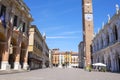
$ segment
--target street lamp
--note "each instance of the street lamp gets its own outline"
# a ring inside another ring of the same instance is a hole
[[[84,69],[86,66],[86,57],[84,55]]]

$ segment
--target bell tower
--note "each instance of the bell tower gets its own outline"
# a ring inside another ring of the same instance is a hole
[[[91,45],[93,37],[93,15],[92,4],[92,0],[82,0],[82,19],[83,23],[82,21],[83,25],[83,35],[84,49],[84,53],[85,57],[84,55],[85,59],[84,57],[85,61],[85,67],[89,67],[87,66],[91,65]]]

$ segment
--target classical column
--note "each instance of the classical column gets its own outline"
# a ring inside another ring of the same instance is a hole
[[[10,65],[8,63],[9,54],[8,51],[8,44],[6,42],[3,47],[4,47],[3,50],[2,57],[1,66],[1,70],[10,70]]]
[[[116,58],[116,60],[117,72],[119,71],[119,65],[118,58]]]
[[[73,68],[71,66],[71,54],[68,55],[69,61],[68,60],[69,63],[69,68]]]
[[[113,59],[114,61],[113,56],[111,52],[110,57],[111,61],[110,59],[111,63],[111,69],[110,67],[111,71],[114,71],[114,63]]]
[[[61,59],[61,54],[59,54],[59,66],[57,67],[62,68]]]
[[[15,55],[16,53],[15,57],[14,68],[14,70],[20,70],[21,69],[20,60],[20,49],[22,48],[18,47],[16,48],[16,52]]]
[[[20,60],[21,47],[22,40],[21,33],[18,38],[18,40],[15,52],[15,59],[14,66],[14,70],[20,70],[21,69]]]
[[[24,59],[23,69],[27,70],[28,68],[28,62],[27,64],[28,60],[28,47],[27,47]]]
[[[118,70],[117,64],[118,66],[117,61],[116,57],[115,56],[115,72],[119,71]]]
[[[42,68],[43,68],[47,67],[45,65],[45,60],[46,62],[45,57],[45,53],[43,51],[42,60]]]

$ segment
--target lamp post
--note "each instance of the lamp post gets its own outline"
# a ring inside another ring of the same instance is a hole
[[[49,50],[49,66],[51,69],[52,65],[52,52],[53,51]]]
[[[86,66],[86,57],[84,55],[84,69]]]

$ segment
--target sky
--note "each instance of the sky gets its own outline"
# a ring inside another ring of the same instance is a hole
[[[37,26],[41,34],[46,33],[46,42],[48,46],[50,49],[59,48],[61,52],[62,51],[71,51],[78,52],[78,47],[79,43],[83,40],[82,31],[82,10],[81,1],[83,0],[24,0],[24,1],[30,9],[30,12],[34,20],[32,23],[32,24]],[[120,5],[120,1],[118,0],[93,0],[93,7],[94,25],[94,33],[97,33],[99,28],[100,30],[102,26],[103,21],[105,23],[106,23],[108,18],[107,19],[107,15],[110,14],[111,18],[114,13],[115,15],[116,10],[115,6],[116,4]]]

